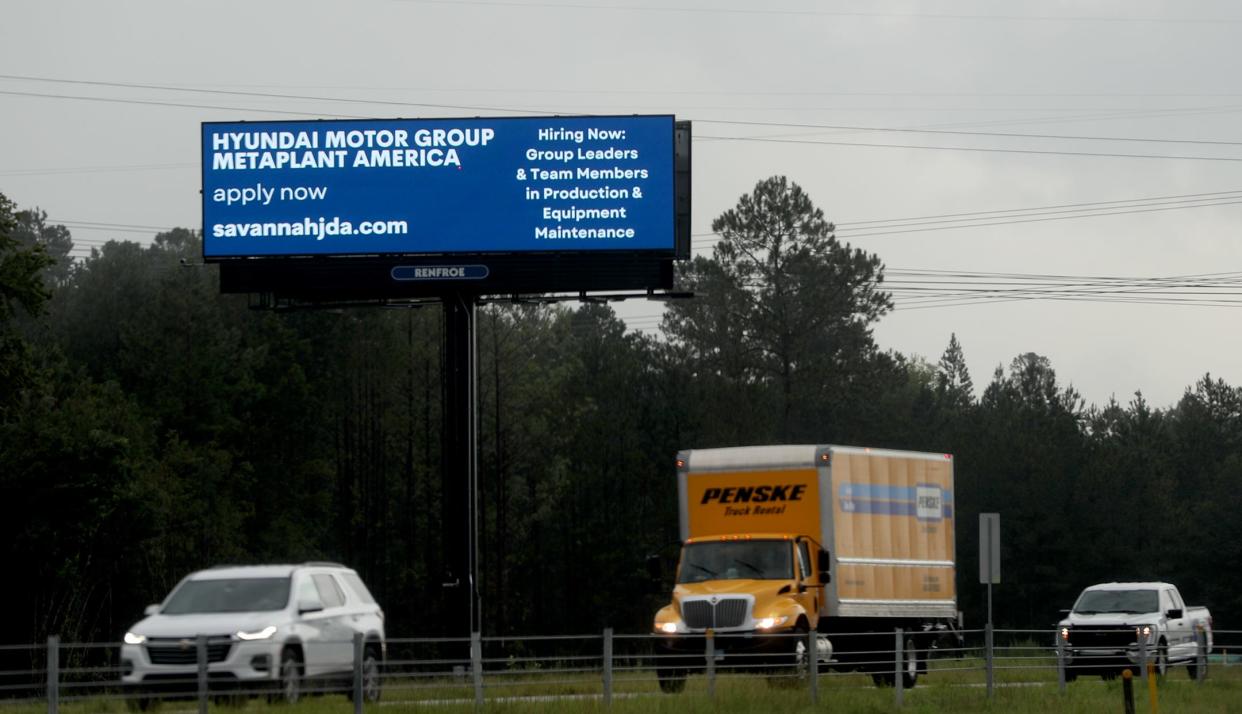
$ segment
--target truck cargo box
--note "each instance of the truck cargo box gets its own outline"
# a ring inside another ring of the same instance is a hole
[[[681,540],[777,533],[812,536],[831,553],[831,582],[826,586],[820,617],[956,618],[953,487],[953,460],[950,454],[901,451],[825,445],[782,445],[689,450],[680,453],[677,460]]]

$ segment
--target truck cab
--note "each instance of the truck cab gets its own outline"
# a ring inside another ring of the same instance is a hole
[[[654,626],[667,652],[687,655],[680,668],[662,667],[661,685],[668,688],[667,681],[684,679],[682,672],[702,660],[705,636],[714,637],[713,648],[722,660],[729,658],[740,666],[799,667],[806,663],[806,633],[817,628],[824,602],[824,586],[830,581],[829,554],[810,536],[787,533],[758,533],[692,538],[683,544],[671,602],[656,614]],[[829,659],[826,639],[818,647],[821,659]]]

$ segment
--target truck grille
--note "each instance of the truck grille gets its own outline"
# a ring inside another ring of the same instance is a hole
[[[198,663],[195,639],[161,639],[151,638],[146,645],[148,656],[153,664],[166,665],[192,665]],[[208,641],[206,648],[207,662],[212,663],[224,661],[228,657],[232,647],[232,642],[212,639]]]
[[[710,601],[702,600],[683,602],[682,607],[683,617],[687,626],[692,629],[723,628],[743,626],[747,612],[748,600],[743,598],[721,598],[714,606]]]
[[[1071,628],[1069,635],[1069,643],[1077,648],[1123,649],[1136,643],[1136,634],[1134,626],[1122,626],[1098,627],[1087,628]]]

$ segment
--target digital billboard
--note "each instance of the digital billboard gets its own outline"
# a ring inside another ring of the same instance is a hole
[[[607,254],[620,251],[670,259],[688,254],[688,231],[675,230],[679,198],[675,168],[675,120],[671,115],[624,116],[352,120],[204,123],[202,129],[203,254],[206,260],[296,257],[416,258],[389,275],[393,281],[483,279],[491,272],[487,262],[455,264],[430,270],[426,256],[492,255]]]

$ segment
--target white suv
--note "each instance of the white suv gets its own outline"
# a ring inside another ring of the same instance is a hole
[[[206,636],[206,667],[213,694],[219,692],[221,685],[234,691],[268,689],[273,697],[294,703],[300,698],[306,680],[334,680],[338,685],[354,673],[354,635],[361,632],[364,643],[362,666],[364,698],[374,702],[380,696],[380,668],[385,652],[383,612],[355,571],[339,564],[314,562],[298,565],[230,566],[195,572],[181,581],[162,604],[146,607],[146,617],[125,633],[121,656],[122,680],[140,691],[128,701],[136,708],[145,709],[154,693],[163,690],[194,690],[197,679],[197,636]]]

